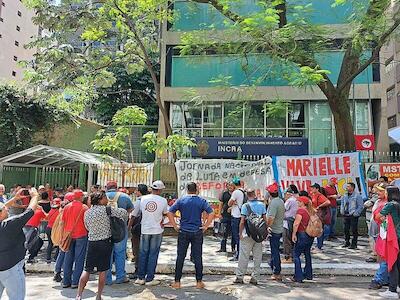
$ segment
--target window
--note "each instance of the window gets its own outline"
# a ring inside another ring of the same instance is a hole
[[[388,129],[393,128],[397,126],[397,120],[396,115],[394,115],[392,116],[387,119],[388,125]]]
[[[18,11],[17,14],[20,18],[22,15],[21,11]]]
[[[15,77],[16,76],[16,72],[14,71],[12,71],[12,76]]]
[[[394,101],[395,97],[395,90],[394,86],[390,88],[389,88],[386,93],[387,97],[387,101],[388,103]]]
[[[20,26],[17,25],[16,28],[17,31],[20,31]]]
[[[19,42],[17,41],[15,41],[15,46],[19,46]]]
[[[15,61],[19,61],[18,60],[17,56],[13,56],[13,60]]]
[[[385,72],[388,73],[392,71],[395,66],[394,56],[391,57],[385,61]]]

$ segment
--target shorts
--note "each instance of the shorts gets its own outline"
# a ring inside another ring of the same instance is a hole
[[[98,241],[89,241],[88,244],[85,261],[85,271],[86,271],[92,274],[96,272],[102,272],[106,271],[110,269],[111,253],[112,255],[113,243],[111,242],[111,238],[107,239]]]

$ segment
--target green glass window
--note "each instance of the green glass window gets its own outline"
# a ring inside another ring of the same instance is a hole
[[[333,141],[332,130],[332,120],[331,111],[327,102],[310,102],[309,123],[309,133],[310,153],[316,154],[321,153],[327,153],[332,152]]]

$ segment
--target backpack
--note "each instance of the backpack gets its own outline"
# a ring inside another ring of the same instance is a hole
[[[305,230],[305,231],[309,236],[313,238],[316,237],[320,237],[323,233],[323,227],[322,222],[320,218],[317,214],[312,214],[314,215],[309,215],[310,217],[308,224]]]
[[[260,216],[253,212],[249,203],[246,203],[247,213],[247,215],[245,221],[245,226],[247,234],[256,242],[259,243],[265,240],[268,236],[267,225],[262,216]]]
[[[39,235],[38,229],[35,227],[29,227],[29,228],[25,233],[25,241],[24,245],[27,250],[32,250],[37,243],[40,238]]]
[[[125,237],[125,229],[126,225],[124,220],[120,218],[111,215],[111,207],[107,205],[106,210],[108,216],[109,216],[111,228],[111,235],[112,233],[111,239],[113,243],[117,243],[122,241]]]
[[[62,219],[63,214],[61,211],[58,216],[56,218],[53,225],[51,232],[51,239],[53,243],[54,246],[59,246],[61,242],[64,230],[64,222]]]
[[[243,194],[243,201],[242,206],[248,202],[248,199],[247,194],[244,190],[240,189],[239,189]]]

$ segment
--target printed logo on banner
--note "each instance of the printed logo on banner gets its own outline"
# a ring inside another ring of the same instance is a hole
[[[375,149],[375,143],[374,136],[372,135],[355,135],[356,150],[364,150],[366,151]]]

